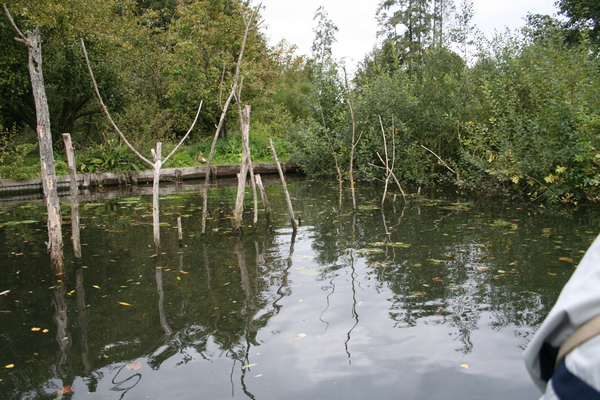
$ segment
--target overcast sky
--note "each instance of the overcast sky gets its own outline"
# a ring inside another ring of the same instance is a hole
[[[377,24],[375,18],[375,12],[380,0],[254,0],[252,4],[262,3],[266,8],[263,12],[265,32],[273,45],[285,38],[289,42],[298,46],[300,54],[310,54],[310,49],[314,36],[313,29],[316,25],[313,19],[315,12],[322,4],[339,30],[336,35],[337,43],[333,46],[334,58],[346,57],[348,65],[354,65],[363,59],[364,54],[371,51],[376,42]],[[503,31],[505,27],[516,28],[524,25],[524,18],[528,12],[535,14],[556,14],[558,10],[554,5],[555,0],[474,0],[475,14],[473,22],[490,38],[494,30]],[[457,8],[461,0],[456,0]]]

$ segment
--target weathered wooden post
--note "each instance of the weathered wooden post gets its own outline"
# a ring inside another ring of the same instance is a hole
[[[233,227],[233,231],[237,232],[241,231],[243,208],[244,196],[249,164],[248,160],[249,158],[249,141],[250,119],[250,113],[251,109],[248,105],[240,110],[241,129],[242,141],[242,158],[240,166],[240,172],[238,175],[238,186],[235,209],[233,215],[234,217],[232,221]]]
[[[19,29],[15,23],[6,5],[4,5],[5,12],[11,24],[19,36],[16,40],[26,45],[28,49],[28,62],[37,119],[37,132],[39,148],[42,179],[44,196],[48,214],[47,226],[49,238],[47,248],[50,254],[51,264],[56,274],[63,274],[63,247],[60,206],[58,198],[49,113],[43,78],[42,63],[41,35],[39,25],[34,32],[27,31],[25,36]]]
[[[80,227],[79,220],[78,182],[77,178],[75,157],[70,134],[68,133],[62,133],[63,139],[67,156],[67,161],[69,169],[70,179],[70,193],[71,215],[71,221],[72,233],[71,238],[74,255],[76,259],[81,259]]]
[[[270,137],[270,146],[273,156],[274,160],[275,160],[280,177],[282,185],[284,191],[292,225],[294,233],[297,231],[297,224],[295,218],[290,196],[287,187],[284,174],[281,167],[272,139]]]
[[[156,150],[152,149],[151,150],[154,162],[153,165],[154,168],[153,181],[153,230],[155,250],[158,252],[160,248],[160,224],[159,201],[159,191],[160,175],[160,171],[162,167],[162,142],[157,142],[156,146]]]

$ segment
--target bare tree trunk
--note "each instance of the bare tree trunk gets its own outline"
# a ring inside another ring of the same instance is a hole
[[[284,175],[272,140],[270,137],[270,146],[274,159],[276,163],[285,195],[287,204],[294,233],[297,231],[297,225],[292,205]]]
[[[353,103],[351,94],[345,70],[344,71],[345,85],[348,92],[348,102],[351,115],[352,129],[352,139],[350,155],[349,175],[351,187],[351,192],[353,204],[353,209],[356,211],[357,207],[355,189],[355,184],[353,172],[355,151],[357,145],[360,138],[356,139],[356,123]]]
[[[72,233],[71,238],[74,255],[76,259],[81,259],[80,227],[79,220],[78,182],[77,181],[76,164],[70,133],[63,133],[63,139],[67,156],[67,162],[69,167],[70,179],[70,192],[71,214],[71,223]]]
[[[19,30],[11,16],[5,4],[4,6],[5,12],[15,30],[19,36],[16,40],[27,45],[28,49],[28,60],[29,70],[35,104],[37,123],[37,132],[39,147],[43,188],[44,196],[48,214],[47,226],[49,238],[47,248],[50,254],[51,264],[56,274],[64,273],[63,247],[60,205],[57,192],[55,170],[49,113],[43,78],[42,63],[41,35],[39,25],[34,32],[26,31],[27,37]]]

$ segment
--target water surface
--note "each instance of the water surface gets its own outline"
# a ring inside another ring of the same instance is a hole
[[[161,201],[162,247],[160,256],[153,254],[151,196],[135,195],[81,203],[83,261],[76,263],[66,242],[67,274],[61,281],[52,276],[43,241],[47,239],[42,206],[35,204],[0,203],[0,256],[3,261],[0,291],[11,290],[0,298],[0,397],[8,399],[281,399],[399,399],[536,399],[539,395],[524,369],[521,354],[599,229],[598,213],[592,209],[554,208],[464,197],[453,191],[424,193],[404,204],[400,195],[381,208],[381,186],[359,186],[356,213],[346,192],[340,206],[337,183],[303,180],[288,185],[302,225],[294,236],[280,185],[266,187],[275,213],[270,229],[262,210],[256,234],[250,227],[238,238],[230,230],[235,188],[211,189],[208,235],[200,235],[201,198],[198,189],[164,195]],[[63,207],[65,238],[70,237],[67,202]],[[245,222],[252,221],[251,194],[248,190]],[[183,241],[178,240],[176,217],[183,218]]]

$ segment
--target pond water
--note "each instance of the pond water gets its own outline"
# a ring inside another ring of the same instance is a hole
[[[599,213],[592,209],[552,208],[465,197],[452,191],[424,193],[405,204],[400,196],[381,207],[381,186],[359,186],[355,213],[348,192],[340,203],[336,182],[301,180],[288,184],[295,209],[302,223],[293,236],[281,186],[272,184],[266,189],[275,212],[270,230],[262,212],[256,234],[249,227],[241,237],[233,236],[230,227],[235,188],[211,189],[208,235],[200,235],[201,198],[198,189],[166,194],[161,199],[162,245],[160,256],[153,254],[151,196],[137,195],[81,203],[83,260],[76,264],[66,242],[67,274],[61,281],[53,278],[45,248],[44,208],[38,204],[0,203],[0,254],[2,265],[0,300],[0,398],[7,399],[366,399],[536,399],[539,395],[526,372],[520,355],[600,228]],[[63,203],[65,238],[70,237],[67,202]],[[182,217],[183,241],[178,241],[177,217]],[[252,211],[248,206],[244,221],[252,221]]]

